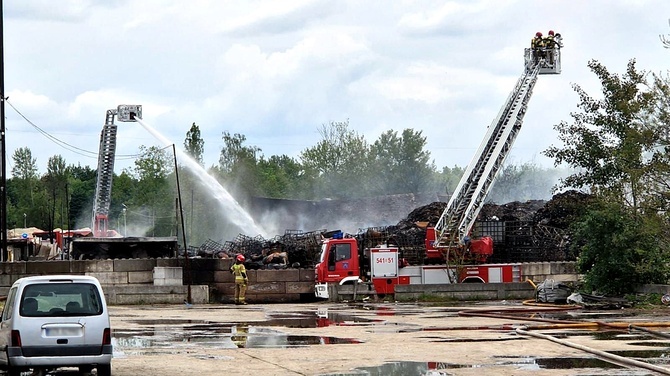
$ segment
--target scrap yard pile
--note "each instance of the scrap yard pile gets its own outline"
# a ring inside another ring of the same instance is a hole
[[[513,202],[502,205],[488,203],[483,206],[473,232],[474,236],[491,236],[494,241],[494,253],[489,262],[570,261],[576,257],[569,249],[569,237],[568,228],[585,206],[589,195],[573,191],[558,194],[548,201],[533,200],[525,202]],[[234,240],[221,243],[210,240],[191,252],[200,257],[211,257],[228,258],[243,253],[249,261],[246,266],[260,269],[298,267],[312,267],[318,262],[322,239],[340,230],[321,229],[308,232],[297,230],[286,230],[284,234],[266,240],[263,236],[251,237],[240,234]],[[448,203],[439,201],[416,208],[395,225],[360,228],[357,233],[350,235],[357,238],[361,247],[370,248],[383,244],[392,244],[398,246],[403,258],[414,264],[422,264],[425,250],[426,227],[433,226],[439,219]]]

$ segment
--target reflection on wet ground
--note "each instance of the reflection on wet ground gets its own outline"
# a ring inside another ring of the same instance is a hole
[[[209,323],[204,322],[191,324],[166,324],[171,320],[159,320],[163,324],[147,324],[146,328],[134,329],[115,330],[113,334],[113,345],[119,356],[137,354],[160,353],[176,353],[200,347],[227,348],[265,348],[278,347],[285,348],[315,345],[340,344],[353,344],[362,342],[356,339],[325,336],[305,336],[289,335],[279,330],[264,327],[260,325]],[[147,320],[151,323],[155,320]]]
[[[366,326],[373,333],[392,333],[411,331],[412,323],[400,327],[396,324],[386,322],[381,316],[395,315],[393,308],[374,307],[374,308],[360,306],[356,308],[371,311],[374,317],[365,317],[365,315],[340,312],[336,310],[327,310],[269,313],[266,320],[258,322],[221,323],[202,320],[190,320],[166,318],[156,319],[145,319],[135,318],[128,321],[138,325],[140,328],[114,330],[112,337],[118,357],[139,354],[155,354],[176,353],[196,347],[233,348],[285,348],[315,345],[342,344],[352,344],[361,343],[359,339],[327,336],[303,336],[289,335],[279,328],[314,328],[332,326]],[[422,311],[416,306],[411,306],[413,311],[418,314]],[[403,309],[401,313],[406,314],[407,309]]]
[[[420,306],[416,304],[356,304],[333,309],[323,309],[288,312],[269,312],[264,321],[224,323],[201,320],[166,319],[146,319],[134,318],[128,322],[136,324],[137,328],[114,330],[113,337],[116,357],[139,355],[156,355],[186,353],[200,359],[229,359],[204,355],[205,351],[198,352],[198,348],[287,348],[320,345],[361,343],[361,339],[311,335],[290,335],[288,328],[317,328],[335,326],[359,326],[369,333],[402,333],[425,332],[424,339],[434,343],[495,342],[523,341],[528,338],[516,335],[512,328],[521,324],[508,324],[471,328],[500,334],[496,337],[462,338],[449,335],[455,327],[441,327],[421,326],[412,322],[415,316],[436,321],[457,316],[462,308]],[[494,357],[490,364],[473,365],[443,362],[427,362],[397,361],[374,366],[367,366],[332,374],[326,376],[371,375],[450,375],[449,370],[460,368],[478,368],[503,367],[515,370],[570,369],[579,374],[622,375],[648,375],[648,371],[624,368],[585,353],[583,357],[566,358],[512,357]],[[596,340],[619,341],[624,345],[636,346],[640,350],[611,351],[612,354],[640,360],[657,365],[670,364],[670,340],[656,337],[652,334],[626,328],[601,330],[565,329],[538,331],[568,341],[572,337],[589,336]],[[600,312],[569,311],[526,314],[526,317],[544,318],[574,322],[612,322],[616,321],[635,322],[642,320],[635,312]],[[663,327],[658,331],[668,331]]]
[[[609,363],[599,359],[590,357],[552,358],[541,358],[523,357],[521,358],[502,358],[495,363],[491,364],[468,365],[443,362],[423,362],[401,361],[386,363],[378,366],[364,367],[358,367],[348,372],[322,374],[321,376],[356,376],[360,375],[379,376],[427,376],[450,375],[449,370],[468,368],[474,368],[481,369],[481,374],[486,374],[486,369],[495,366],[510,366],[510,374],[515,369],[531,370],[552,369],[567,369],[576,371],[586,371],[596,369],[620,369],[626,373],[610,373],[608,374],[643,375],[647,373],[638,373],[614,364]]]

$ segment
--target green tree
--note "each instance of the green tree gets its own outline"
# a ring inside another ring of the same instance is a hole
[[[430,160],[430,152],[425,150],[426,140],[421,131],[417,132],[411,129],[405,129],[400,137],[396,131],[390,130],[380,135],[379,139],[372,144],[370,152],[374,167],[371,172],[376,172],[374,181],[381,183],[381,188],[375,193],[380,194],[415,193],[424,192],[433,186],[432,181],[436,168]]]
[[[138,180],[136,194],[131,204],[135,208],[140,208],[133,211],[137,225],[149,228],[146,233],[151,236],[164,236],[175,235],[175,196],[175,184],[173,176],[174,168],[173,159],[166,150],[153,146],[149,147],[141,146],[140,151],[141,156],[135,161],[135,166],[133,170],[133,177]]]
[[[658,215],[645,215],[615,202],[601,201],[590,209],[585,216],[573,226],[575,240],[578,244],[580,255],[578,262],[578,270],[585,275],[584,282],[588,290],[611,295],[621,295],[634,292],[637,286],[648,283],[665,283],[670,276],[670,270],[667,266],[670,260],[667,243],[658,241],[665,225]]]
[[[70,197],[70,223],[76,228],[90,227],[92,222],[92,208],[96,185],[96,171],[88,166],[81,166],[80,164],[76,166],[72,165],[69,167],[70,175],[70,182],[68,190]]]
[[[266,160],[262,156],[258,163],[258,168],[261,175],[261,183],[259,188],[264,197],[281,198],[292,198],[296,199],[300,198],[305,199],[310,198],[311,191],[310,182],[313,180],[306,178],[304,170],[298,161],[285,155],[280,156],[272,156]]]
[[[363,136],[350,129],[348,120],[343,122],[333,122],[322,126],[319,132],[322,138],[314,147],[308,148],[301,152],[299,159],[304,168],[308,171],[312,171],[318,178],[314,188],[318,197],[330,197],[334,198],[349,197],[358,197],[365,196],[368,192],[367,184],[368,168],[370,164],[369,148]]]
[[[63,157],[58,154],[49,158],[47,166],[47,172],[43,179],[44,184],[47,195],[46,195],[49,206],[46,208],[49,216],[50,228],[57,228],[55,227],[66,228],[69,224],[69,207],[67,206],[69,199],[66,194],[69,178],[69,172],[67,168],[66,163]]]
[[[582,111],[571,114],[574,123],[562,122],[554,127],[559,133],[559,138],[565,146],[549,148],[544,154],[555,159],[556,166],[564,162],[577,171],[562,181],[561,187],[588,188],[596,195],[595,203],[588,208],[583,218],[576,223],[573,240],[573,249],[579,253],[579,270],[584,273],[588,288],[608,293],[629,292],[641,283],[666,283],[668,276],[668,221],[656,205],[658,194],[649,182],[651,177],[668,174],[667,150],[658,146],[662,142],[660,126],[664,121],[658,117],[659,108],[667,108],[667,102],[649,86],[644,72],[637,72],[633,59],[622,76],[611,73],[597,61],[589,61],[589,66],[599,79],[602,86],[602,98],[598,99],[588,95],[579,85],[573,85],[580,98],[578,107]]]
[[[32,158],[32,153],[30,149],[26,147],[22,147],[15,150],[12,156],[13,162],[12,170],[11,170],[13,177],[26,180],[32,179],[36,179],[38,176],[37,172],[38,170],[36,162],[36,158]]]
[[[438,192],[445,193],[449,195],[453,194],[456,189],[458,184],[464,173],[465,169],[461,167],[457,166],[450,168],[446,165],[439,174],[438,178],[438,188],[435,190]]]
[[[246,136],[237,133],[232,135],[227,131],[223,133],[223,139],[224,145],[221,150],[218,169],[219,174],[225,183],[226,187],[234,192],[238,198],[242,199],[248,196],[256,195],[260,193],[259,188],[261,179],[259,171],[257,167],[259,155],[261,153],[261,149],[255,146],[250,146],[244,145],[246,141]]]
[[[588,65],[601,81],[603,98],[599,99],[590,96],[578,85],[572,85],[580,98],[578,107],[583,111],[572,113],[573,123],[562,122],[553,128],[559,133],[558,138],[566,146],[560,147],[552,146],[543,153],[554,159],[557,166],[563,163],[577,171],[562,181],[562,187],[571,187],[578,188],[589,187],[600,190],[605,190],[625,199],[633,207],[638,208],[646,187],[642,178],[655,166],[653,162],[660,152],[657,148],[658,136],[642,124],[643,115],[651,110],[655,103],[655,97],[652,91],[642,89],[647,86],[644,72],[637,72],[634,59],[628,63],[626,73],[622,76],[608,72],[604,66],[596,61],[590,61]]]
[[[549,200],[552,196],[553,188],[560,170],[556,169],[544,168],[532,162],[528,162],[519,165],[507,164],[498,172],[487,201],[493,202],[501,204],[516,201],[541,200]]]
[[[7,180],[7,216],[8,226],[23,226],[25,220],[27,226],[36,226],[46,228],[44,221],[48,216],[40,205],[43,201],[44,190],[41,188],[41,184],[37,171],[36,159],[32,157],[31,150],[26,147],[16,149],[12,156],[13,161],[12,172],[12,178]]]
[[[187,154],[191,156],[195,161],[202,165],[204,164],[203,160],[204,148],[204,141],[201,137],[200,128],[194,122],[189,130],[186,135],[186,138],[184,142],[184,147]]]

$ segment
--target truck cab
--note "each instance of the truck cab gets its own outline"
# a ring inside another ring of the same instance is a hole
[[[358,248],[357,240],[354,238],[345,238],[342,233],[337,233],[331,238],[324,240],[321,251],[320,261],[315,267],[315,291],[316,297],[328,298],[327,283],[335,283],[339,284],[352,283],[361,281],[361,255]]]

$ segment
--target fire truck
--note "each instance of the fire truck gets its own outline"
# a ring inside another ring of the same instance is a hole
[[[361,243],[357,238],[337,232],[323,241],[319,263],[315,267],[315,296],[321,298],[329,298],[328,284],[339,284],[365,282],[371,282],[378,294],[393,294],[396,285],[411,284],[433,284],[471,282],[487,283],[502,282],[518,282],[521,278],[521,264],[485,264],[488,257],[493,254],[493,239],[487,236],[474,237],[472,232],[476,219],[493,184],[496,174],[503,164],[520,130],[538,75],[561,73],[560,49],[562,44],[559,34],[554,48],[539,50],[526,49],[524,56],[525,63],[524,71],[499,112],[489,127],[485,136],[476,153],[464,173],[441,216],[434,226],[426,229],[425,250],[425,260],[441,261],[441,265],[408,265],[399,255],[399,247],[388,242],[371,247]]]

